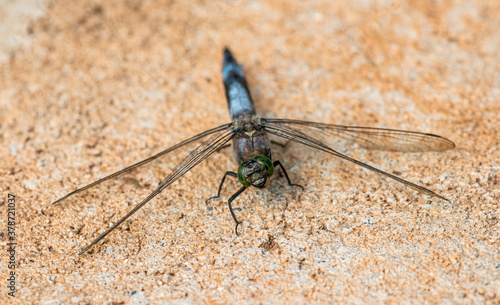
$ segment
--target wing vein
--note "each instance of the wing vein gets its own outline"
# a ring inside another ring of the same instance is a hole
[[[352,158],[335,150],[318,140],[300,131],[290,127],[282,126],[282,124],[277,124],[270,122],[265,123],[267,124],[263,124],[265,130],[274,135],[309,146],[333,155],[353,163],[361,166],[381,175],[391,178],[420,192],[442,199],[449,201],[448,199],[428,189],[418,185],[394,175]]]
[[[283,119],[262,119],[262,121],[272,124],[305,130],[314,135],[324,137],[326,142],[334,143],[340,138],[350,142],[356,143],[365,148],[370,149],[376,149],[392,151],[418,152],[433,151],[441,151],[451,149],[455,147],[454,143],[448,139],[435,135],[426,133],[410,131],[391,129],[367,127],[337,125],[295,120]]]
[[[52,204],[56,204],[64,201],[74,195],[89,189],[106,181],[124,174],[134,169],[138,168],[159,158],[177,149],[186,145],[194,142],[214,133],[224,130],[232,126],[232,123],[228,123],[217,127],[203,132],[166,149],[154,155],[136,163],[111,174],[89,184],[83,187],[77,189],[73,191],[51,203]]]
[[[213,136],[209,139],[201,144],[194,150],[180,163],[172,171],[160,184],[156,189],[125,215],[104,232],[96,238],[88,245],[79,252],[79,254],[83,254],[89,249],[105,237],[112,231],[140,209],[148,202],[160,193],[167,187],[180,178],[186,173],[224,145],[235,135],[235,130],[229,129],[231,130],[223,130]]]

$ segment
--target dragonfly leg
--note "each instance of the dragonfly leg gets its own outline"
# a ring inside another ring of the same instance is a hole
[[[303,190],[305,190],[303,186],[298,184],[292,184],[288,175],[284,167],[279,160],[273,163],[274,167],[280,166],[284,174],[287,181],[290,186],[297,186],[301,188]]]
[[[237,230],[239,223],[236,217],[231,204],[233,200],[243,192],[243,191],[248,188],[246,186],[242,186],[235,194],[232,195],[228,201],[228,204],[232,217],[236,224],[235,227],[235,232],[238,237],[239,235]]]
[[[220,184],[217,195],[206,199],[206,203],[208,206],[208,201],[214,199],[218,199],[220,196],[223,185],[227,176],[237,177],[237,173],[233,172],[227,171],[223,177]]]

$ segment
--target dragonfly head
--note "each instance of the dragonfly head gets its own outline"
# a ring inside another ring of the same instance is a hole
[[[274,170],[274,166],[271,160],[267,157],[263,155],[257,155],[240,164],[237,175],[238,175],[239,182],[245,186],[253,186],[259,188],[263,188],[267,186],[269,179],[273,174]]]

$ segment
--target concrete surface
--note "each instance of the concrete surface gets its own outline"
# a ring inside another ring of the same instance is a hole
[[[225,1],[53,1],[47,5],[31,2],[44,10],[14,37],[27,42],[5,51],[0,68],[0,152],[2,243],[7,250],[7,194],[16,195],[16,298],[7,296],[8,255],[3,251],[0,267],[1,303],[102,303],[229,304],[242,303],[283,304],[300,303],[500,304],[499,181],[500,73],[500,2],[494,1]],[[205,199],[215,194],[224,171],[237,169],[229,149],[218,152],[152,201],[85,256],[76,253],[147,194],[181,158],[181,154],[57,206],[48,205],[71,190],[157,152],[195,134],[229,121],[220,73],[223,46],[229,46],[244,67],[260,115],[342,124],[417,130],[443,135],[458,144],[454,151],[422,153],[367,152],[355,146],[339,146],[345,153],[445,195],[451,202],[433,199],[351,164],[298,145],[274,149],[275,158],[283,161],[293,181],[304,185],[305,191],[289,187],[278,174],[267,189],[246,191],[234,204],[241,223],[239,237],[234,236],[234,226],[226,202],[239,185],[233,180],[224,187],[222,199],[205,204]],[[3,5],[2,17],[14,13]]]

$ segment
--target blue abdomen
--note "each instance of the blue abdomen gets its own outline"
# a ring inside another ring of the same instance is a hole
[[[223,67],[222,72],[225,89],[225,91],[232,120],[244,117],[250,117],[256,115],[253,104],[241,66],[238,64],[228,48],[224,48],[224,54]]]

